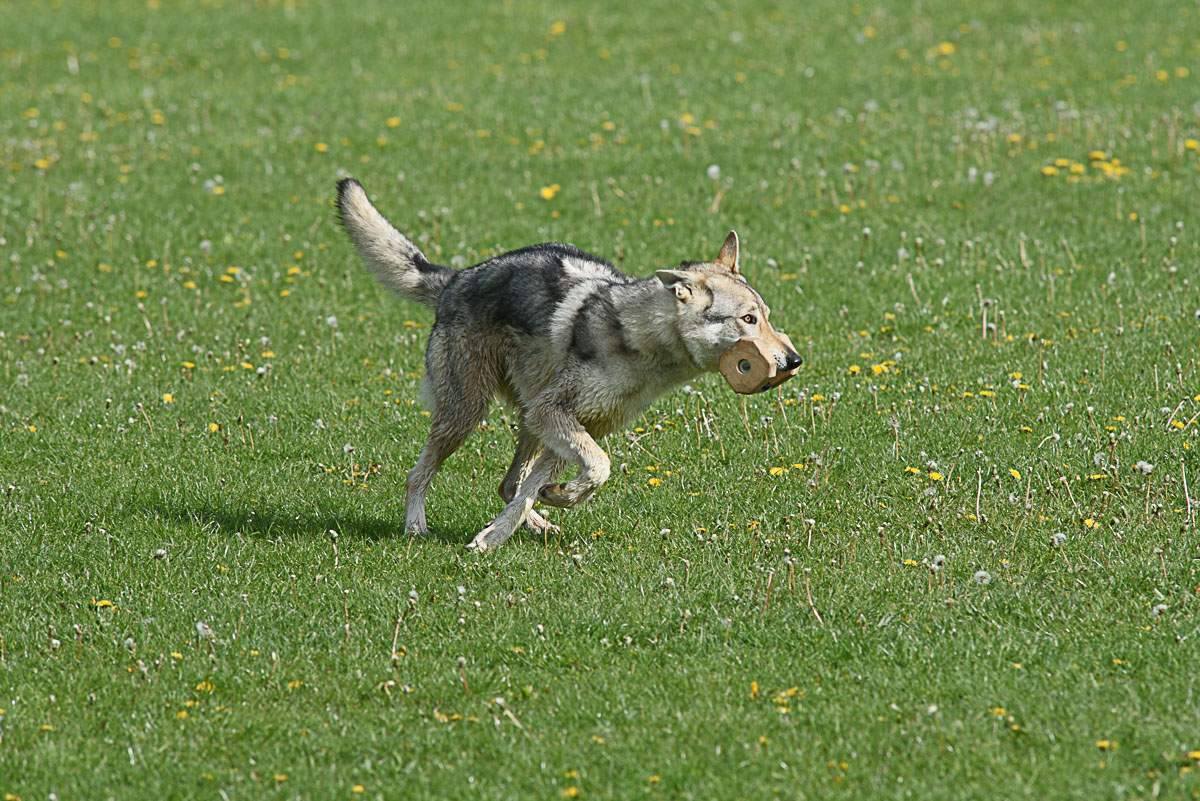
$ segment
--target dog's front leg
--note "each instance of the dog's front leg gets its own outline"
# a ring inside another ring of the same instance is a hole
[[[484,551],[498,547],[508,539],[522,523],[532,508],[538,489],[546,482],[552,480],[563,467],[562,461],[553,453],[547,450],[536,456],[527,478],[518,488],[512,498],[497,517],[476,535],[467,547],[473,550]]]
[[[546,447],[557,454],[562,459],[575,462],[579,467],[579,475],[570,482],[550,484],[540,487],[538,498],[549,505],[560,507],[571,507],[585,500],[602,484],[608,479],[611,471],[610,459],[578,420],[564,412],[557,411],[542,414],[536,422],[537,431]]]

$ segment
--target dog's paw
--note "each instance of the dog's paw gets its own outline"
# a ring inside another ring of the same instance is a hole
[[[539,489],[538,496],[539,500],[548,505],[561,508],[567,508],[575,505],[580,500],[575,494],[571,493],[568,485],[561,483],[545,484]]]
[[[498,524],[493,520],[477,534],[467,546],[468,550],[483,552],[497,548],[509,539],[512,533],[511,529]]]
[[[563,508],[573,507],[586,500],[596,490],[596,485],[585,483],[576,480],[564,484],[560,483],[544,485],[539,491],[538,496],[540,500],[548,505]]]
[[[559,526],[552,523],[536,511],[530,508],[523,523],[524,527],[532,533],[545,535],[548,534],[557,534],[560,530]]]

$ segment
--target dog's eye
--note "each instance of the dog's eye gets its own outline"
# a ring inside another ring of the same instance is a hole
[[[749,325],[754,325],[757,321],[756,316],[752,314],[747,314],[742,316],[741,320]]]

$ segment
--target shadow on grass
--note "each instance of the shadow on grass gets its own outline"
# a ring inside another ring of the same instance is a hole
[[[336,512],[289,514],[280,511],[217,507],[211,504],[202,504],[180,508],[161,504],[147,509],[149,515],[160,520],[193,525],[205,530],[233,535],[242,534],[263,539],[294,538],[300,539],[325,538],[330,530],[337,531],[340,538],[376,541],[404,541],[410,536],[403,532],[403,519],[368,516],[353,512],[342,514]],[[464,531],[431,529],[430,533],[419,539],[458,546],[464,545],[469,539]]]

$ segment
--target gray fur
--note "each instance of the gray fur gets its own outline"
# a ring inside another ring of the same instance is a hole
[[[610,460],[595,440],[624,426],[659,395],[702,372],[716,370],[720,355],[742,336],[757,336],[769,344],[780,367],[800,359],[770,327],[768,307],[739,272],[737,236],[731,232],[715,262],[689,262],[646,279],[635,279],[571,245],[556,243],[537,245],[506,253],[459,272],[430,264],[418,248],[380,215],[356,180],[340,181],[338,205],[343,223],[363,259],[382,282],[400,294],[434,307],[437,311],[426,353],[425,393],[432,414],[430,436],[408,478],[406,528],[410,533],[426,533],[425,494],[439,466],[481,422],[493,397],[499,396],[517,408],[521,419],[516,455],[499,489],[505,509],[472,540],[470,547],[481,551],[501,545],[522,524],[539,532],[554,528],[532,508],[535,501],[568,508],[588,498],[610,475]],[[579,469],[575,478],[564,483],[552,483],[570,465]]]

